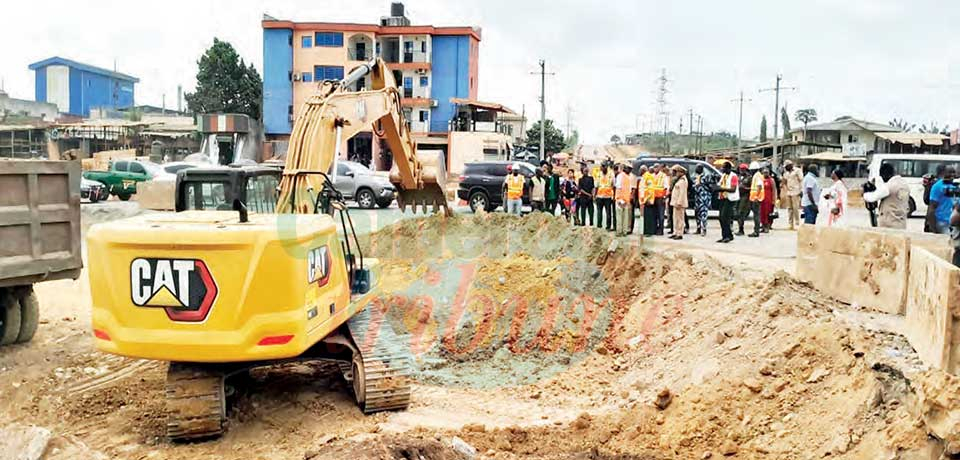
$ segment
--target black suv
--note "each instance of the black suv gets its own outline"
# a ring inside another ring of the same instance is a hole
[[[714,166],[704,161],[692,159],[669,157],[654,157],[644,156],[634,159],[633,164],[633,172],[639,172],[640,166],[645,166],[649,169],[655,164],[659,164],[669,169],[675,165],[679,165],[685,168],[688,181],[689,210],[695,210],[695,194],[693,188],[693,177],[697,165],[702,165],[704,169],[706,183],[715,184],[719,183],[721,172]],[[711,210],[719,210],[719,206],[718,191],[713,187],[711,206]]]
[[[472,211],[483,209],[489,212],[494,210],[503,205],[503,194],[502,189],[508,166],[515,163],[504,161],[483,162],[467,163],[460,178],[457,194],[459,199],[467,201]],[[521,173],[527,180],[535,174],[534,166],[526,163],[520,163]],[[523,204],[529,204],[529,192],[525,189],[523,197]]]

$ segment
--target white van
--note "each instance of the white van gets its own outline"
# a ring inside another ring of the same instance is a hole
[[[922,176],[928,174],[935,175],[937,167],[941,165],[952,166],[960,171],[960,155],[912,154],[874,154],[868,169],[870,178],[878,178],[881,164],[889,163],[893,165],[897,174],[901,175],[910,186],[910,206],[911,214],[918,212],[922,215],[926,213],[927,207],[923,200],[924,190]]]

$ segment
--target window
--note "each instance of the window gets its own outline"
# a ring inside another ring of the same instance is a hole
[[[338,163],[337,166],[337,170],[336,175],[339,176],[345,176],[349,169],[346,165],[342,163]]]
[[[858,138],[856,135],[850,134],[848,136],[848,143],[851,143],[858,142]]]
[[[425,41],[421,42],[421,51],[422,53],[426,53],[427,51],[427,43],[428,42]]]
[[[126,161],[119,161],[114,164],[114,170],[117,171],[124,172],[128,171],[128,162]]]
[[[413,97],[413,81],[412,77],[403,77],[403,97]]]
[[[146,174],[146,171],[142,165],[138,163],[129,163],[129,172],[134,173],[142,174]]]
[[[429,81],[427,76],[421,76],[420,79],[420,86],[423,87],[424,87],[428,86]]]
[[[414,42],[412,41],[405,41],[404,44],[404,52],[407,53],[412,53],[413,51],[414,46]]]
[[[500,153],[498,149],[494,148],[483,148],[483,156],[485,161],[490,161],[494,160],[499,159]]]
[[[419,113],[419,121],[422,122],[427,122],[428,118],[429,112],[425,110],[420,110]]]
[[[343,33],[339,32],[317,32],[315,35],[315,46],[322,47],[343,47]]]
[[[314,66],[314,81],[331,80],[340,80],[344,78],[344,68],[341,66]]]
[[[301,47],[304,48],[311,48],[313,45],[313,37],[308,35],[306,35],[301,37]]]
[[[207,209],[218,210],[228,210],[232,209],[232,203],[226,203],[225,191],[223,183],[203,183],[197,182],[188,184],[186,192],[186,201],[185,205],[187,210],[203,210]]]
[[[272,175],[261,175],[248,178],[246,189],[246,206],[249,211],[260,213],[273,213],[275,210],[275,205],[277,197],[278,178]]]
[[[309,72],[303,72],[301,76],[301,80],[304,82],[311,82],[312,80],[313,75]]]

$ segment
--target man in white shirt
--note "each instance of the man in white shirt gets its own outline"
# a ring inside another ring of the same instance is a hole
[[[879,170],[880,181],[875,181],[876,190],[862,194],[864,201],[871,203],[879,203],[877,225],[884,228],[907,229],[907,217],[909,213],[909,186],[900,175],[897,175],[893,165],[889,163],[883,163]]]

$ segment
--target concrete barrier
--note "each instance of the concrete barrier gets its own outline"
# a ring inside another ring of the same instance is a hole
[[[953,374],[960,374],[960,270],[926,249],[913,247],[910,254],[909,283],[905,317],[905,334],[923,362],[928,365]]]
[[[175,196],[176,180],[151,180],[137,183],[137,192],[135,196],[141,208],[146,209],[164,211],[175,209]]]
[[[947,235],[936,235],[886,229],[868,228],[843,228],[802,225],[798,234],[797,277],[814,285],[817,289],[846,303],[856,304],[872,310],[893,314],[903,314],[906,306],[911,247],[921,247],[945,261],[952,260],[953,250]]]

